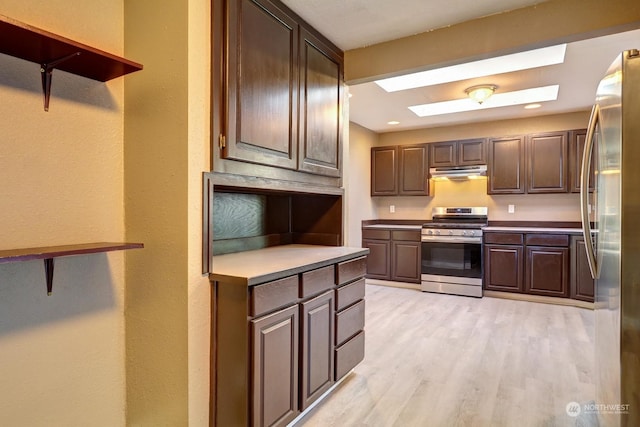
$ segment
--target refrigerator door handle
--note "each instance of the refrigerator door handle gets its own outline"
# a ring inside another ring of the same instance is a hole
[[[592,160],[592,154],[594,143],[595,130],[600,118],[600,110],[598,104],[594,104],[592,110],[585,142],[582,160],[580,182],[581,216],[583,233],[588,262],[592,277],[597,280],[599,273],[599,267],[597,264],[596,254],[592,238],[592,233],[590,225],[588,204],[589,200],[589,182],[590,168]]]

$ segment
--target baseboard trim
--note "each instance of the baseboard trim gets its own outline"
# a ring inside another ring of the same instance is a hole
[[[571,306],[594,310],[594,303],[567,298],[543,296],[505,292],[484,290],[484,296],[498,298],[514,300],[533,302],[552,304],[558,305]]]

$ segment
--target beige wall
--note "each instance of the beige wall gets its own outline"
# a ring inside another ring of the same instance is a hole
[[[43,111],[39,65],[0,54],[0,183],[0,249],[45,246],[90,242],[124,240],[123,166],[123,78],[104,83],[54,70],[50,112]],[[52,295],[47,297],[43,261],[0,264],[0,426],[121,426],[125,424],[124,252],[56,258]],[[3,0],[1,14],[116,54],[123,54],[123,3],[91,0]]]
[[[490,196],[486,194],[486,179],[458,182],[435,182],[433,197],[371,197],[373,207],[372,216],[366,217],[369,212],[365,201],[360,200],[363,214],[349,220],[350,233],[354,236],[353,244],[356,244],[355,235],[362,219],[430,219],[433,206],[488,206],[490,220],[521,220],[580,221],[578,194],[514,195],[498,195]],[[349,194],[357,194],[364,198],[370,194],[370,146],[404,145],[480,137],[503,136],[572,129],[587,128],[589,112],[585,111],[549,116],[422,129],[399,132],[385,133],[378,135],[352,122],[350,128],[352,143],[359,140],[358,154],[351,156],[350,168],[363,172],[360,181],[353,180],[353,173],[349,183]],[[511,204],[515,205],[515,213],[509,215],[507,207]],[[395,213],[390,213],[390,205],[395,205]]]
[[[126,327],[127,337],[127,425],[144,426],[208,426],[209,288],[208,279],[201,274],[202,172],[209,169],[209,120],[209,2],[202,0],[186,2],[161,2],[143,0],[125,3],[126,53],[144,63],[145,73],[126,83],[125,159],[126,234],[129,239],[145,241],[145,250],[127,257]]]
[[[347,237],[344,245],[357,247],[361,247],[361,221],[372,218],[376,215],[373,201],[370,195],[370,148],[378,143],[379,135],[374,132],[355,123],[350,122],[348,131],[349,137],[348,155],[347,159],[348,165],[345,169],[345,180],[348,184],[345,191],[347,218],[345,225]]]

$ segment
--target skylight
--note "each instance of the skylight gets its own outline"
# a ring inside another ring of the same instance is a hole
[[[484,109],[542,102],[556,100],[558,95],[559,85],[548,86],[495,94],[482,104],[475,102],[468,98],[412,106],[407,107],[419,117],[431,116]]]
[[[436,69],[419,72],[375,81],[384,91],[391,92],[469,79],[552,65],[563,63],[567,44],[553,46],[507,55]]]

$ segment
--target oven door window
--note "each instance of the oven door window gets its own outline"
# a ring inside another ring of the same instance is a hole
[[[421,270],[422,274],[429,274],[433,275],[476,278],[482,278],[481,248],[481,244],[477,243],[457,243],[435,242],[422,242],[422,251]]]

